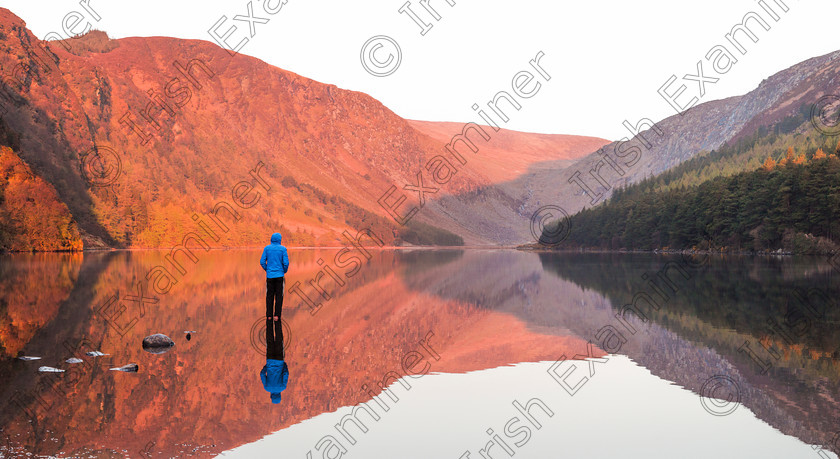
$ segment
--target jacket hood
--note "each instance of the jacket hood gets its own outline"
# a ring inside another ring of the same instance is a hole
[[[278,232],[271,235],[271,243],[275,243],[280,244],[282,240],[282,235]]]

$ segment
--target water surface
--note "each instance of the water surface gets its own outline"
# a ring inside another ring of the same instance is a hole
[[[533,254],[508,250],[461,250],[371,251],[372,259],[360,266],[336,263],[337,250],[292,250],[283,318],[290,380],[279,405],[273,405],[258,376],[265,361],[264,281],[257,250],[199,252],[194,263],[180,255],[181,273],[159,251],[15,255],[0,257],[0,405],[0,452],[10,456],[21,454],[97,457],[243,456],[247,457],[419,457],[494,457],[556,457],[561,453],[576,457],[834,457],[840,427],[838,274],[824,260],[781,258],[690,258],[656,255]],[[157,356],[141,350],[141,340],[152,333],[165,333],[177,343],[171,351]],[[172,277],[155,291],[145,278],[159,266],[167,266]],[[552,413],[531,405],[532,421],[512,404],[537,400]],[[140,365],[136,374],[108,370],[129,363]],[[39,373],[40,365],[65,369],[66,373]],[[109,354],[95,359],[84,354],[93,349]],[[42,357],[34,362],[15,358],[22,355]],[[82,358],[83,363],[66,364],[70,357]]]

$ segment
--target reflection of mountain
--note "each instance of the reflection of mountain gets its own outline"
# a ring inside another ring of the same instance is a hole
[[[257,375],[265,361],[264,347],[249,336],[255,322],[261,321],[264,278],[256,263],[257,251],[215,251],[203,256],[168,294],[158,296],[159,304],[147,304],[142,318],[135,304],[127,300],[124,315],[106,324],[103,316],[114,311],[96,312],[112,294],[134,294],[133,284],[164,258],[161,252],[85,254],[76,282],[56,313],[44,312],[44,324],[21,349],[25,353],[44,357],[39,363],[7,359],[0,360],[0,371],[7,376],[0,395],[0,427],[29,451],[44,455],[87,449],[125,450],[134,457],[150,445],[151,453],[170,456],[182,451],[217,452],[253,441],[266,434],[339,407],[371,400],[363,385],[376,387],[390,371],[403,375],[401,359],[432,331],[429,341],[442,359],[430,362],[432,372],[466,372],[526,361],[554,360],[563,353],[571,355],[585,350],[585,341],[572,337],[535,332],[511,316],[475,306],[469,302],[445,299],[409,289],[393,271],[407,264],[391,252],[380,252],[340,289],[322,280],[333,296],[314,317],[295,296],[287,293],[284,317],[292,329],[291,344],[286,354],[291,377],[281,405],[271,406]],[[335,256],[333,252],[295,251],[287,285],[311,280],[320,268],[317,259]],[[166,333],[176,341],[176,347],[164,355],[150,355],[139,348],[142,337],[155,332]],[[37,374],[34,369],[43,364],[68,369],[66,374]],[[107,368],[138,362],[140,373],[110,372]],[[112,355],[93,360],[79,354],[95,348]],[[133,317],[139,321],[121,337],[113,326],[126,326]],[[62,362],[73,355],[82,357],[86,363],[71,366]],[[75,346],[82,338],[90,342],[74,354],[63,345]],[[451,266],[462,257],[455,251],[446,255]],[[196,330],[191,341],[184,340],[183,330]],[[18,255],[14,260],[33,260],[31,255]],[[417,265],[434,266],[427,258]],[[409,256],[424,257],[423,251]],[[42,283],[44,291],[53,284]],[[41,280],[33,275],[28,282]]]
[[[840,297],[836,279],[827,265],[803,261],[732,257],[711,259],[709,266],[686,270],[691,277],[678,287],[680,292],[663,302],[659,311],[642,307],[644,313],[656,324],[647,330],[662,327],[662,337],[673,334],[692,344],[690,348],[711,348],[725,366],[715,369],[724,374],[739,375],[745,395],[743,402],[761,418],[782,431],[814,444],[828,444],[835,432],[840,416],[840,366],[837,359],[840,343],[837,326],[840,311],[829,302],[822,318],[811,317],[806,306],[795,297],[795,291],[808,291],[817,285],[832,300]],[[541,254],[540,259],[545,269],[586,289],[594,289],[609,298],[615,312],[640,292],[654,293],[641,276],[646,273],[652,278],[669,261],[680,262],[678,257],[597,255]],[[684,373],[674,371],[673,362],[686,359],[685,346],[680,350],[670,350],[671,360],[658,361],[646,353],[631,356],[660,376],[695,390],[703,383],[697,374],[715,374],[706,368]],[[758,362],[744,352],[738,352],[748,342],[760,359],[772,365],[764,376]],[[811,304],[820,309],[817,296],[811,295]],[[765,350],[763,346],[769,347],[778,357]]]
[[[679,293],[663,304],[659,312],[646,312],[651,321],[646,324],[629,316],[627,320],[638,332],[632,334],[624,330],[616,317],[618,307],[631,301],[637,293],[652,291],[641,275],[660,271],[666,263],[680,258],[658,258],[647,255],[537,254],[506,251],[467,251],[462,258],[420,276],[408,271],[402,275],[410,288],[447,299],[474,304],[489,310],[508,313],[526,322],[531,330],[552,334],[573,334],[602,345],[597,333],[608,325],[622,331],[627,340],[617,352],[627,355],[660,377],[699,393],[704,382],[715,375],[729,375],[740,385],[743,403],[762,419],[783,432],[813,444],[826,444],[832,438],[840,415],[840,395],[837,388],[840,372],[834,352],[840,342],[836,327],[838,310],[831,310],[823,322],[812,321],[813,328],[791,345],[778,340],[772,343],[783,356],[766,375],[761,375],[757,365],[736,349],[749,340],[755,349],[762,350],[759,341],[768,345],[766,320],[772,318],[782,323],[792,301],[790,291],[797,287],[810,288],[814,285],[832,285],[830,268],[818,264],[773,260],[767,261],[738,258],[713,263],[711,268],[690,270],[691,281],[678,285]],[[837,297],[836,287],[831,287],[828,294]]]

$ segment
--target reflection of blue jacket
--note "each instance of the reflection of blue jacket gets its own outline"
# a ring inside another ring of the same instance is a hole
[[[284,360],[267,359],[266,364],[262,369],[260,373],[260,377],[264,387],[271,395],[272,403],[280,403],[281,399],[281,393],[287,386],[289,375],[288,368]]]
[[[266,277],[270,279],[275,278],[283,277],[288,270],[289,264],[287,249],[281,245],[282,237],[280,233],[274,233],[271,237],[271,244],[265,247],[261,257],[260,264],[266,272]]]

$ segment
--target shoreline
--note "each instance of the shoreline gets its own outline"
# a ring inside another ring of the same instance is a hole
[[[0,251],[0,255],[61,253],[76,254],[103,252],[132,252],[155,251],[166,251],[171,250],[176,247],[159,247],[157,248],[94,248],[79,250],[60,250],[38,251]],[[370,251],[397,250],[462,250],[466,249],[475,250],[518,250],[520,246],[494,246],[492,245],[482,246],[377,246],[364,247]],[[287,249],[300,250],[336,250],[346,248],[346,246],[287,246]],[[212,247],[207,251],[255,250],[262,249],[265,245],[253,246],[217,247]]]
[[[541,253],[584,254],[617,254],[680,255],[727,255],[773,257],[808,257],[813,256],[820,257],[831,256],[831,253],[822,253],[804,254],[781,250],[766,252],[742,251],[721,251],[699,250],[660,250],[596,249],[568,248],[558,249],[545,246],[533,245],[498,245],[432,246],[379,246],[365,247],[370,251],[424,251],[447,250],[515,250],[525,252]],[[77,251],[67,250],[41,251],[0,251],[0,256],[26,254],[78,254],[108,252],[134,252],[169,251],[175,247],[160,247],[158,248],[94,248]],[[246,251],[263,249],[263,245],[255,246],[217,247],[207,251]],[[346,246],[295,246],[286,248],[292,250],[340,250]]]
[[[729,255],[742,256],[783,257],[808,257],[812,256],[821,257],[831,256],[831,253],[797,253],[780,249],[773,251],[747,251],[741,250],[723,251],[701,250],[684,249],[682,250],[668,250],[656,249],[652,250],[632,249],[597,249],[569,248],[557,249],[543,246],[525,245],[516,248],[526,252],[553,253],[607,254],[639,254],[662,255]]]

